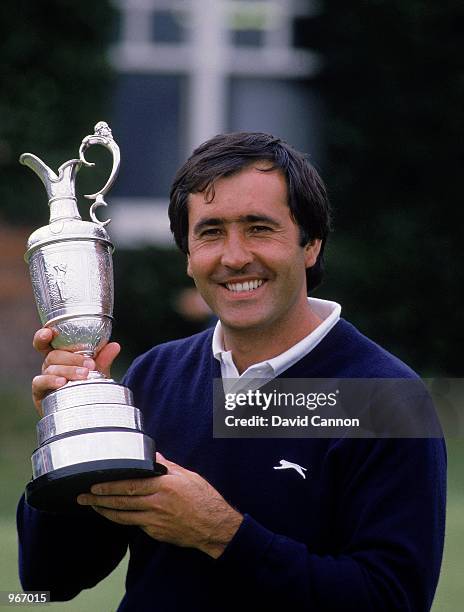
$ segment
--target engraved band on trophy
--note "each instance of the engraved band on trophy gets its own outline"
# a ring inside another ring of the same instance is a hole
[[[95,215],[95,208],[107,205],[104,198],[116,178],[120,163],[120,151],[106,122],[99,122],[95,127],[95,133],[84,138],[79,150],[79,158],[63,163],[56,174],[38,157],[29,153],[22,154],[19,161],[33,170],[43,182],[49,199],[50,215],[49,225],[39,228],[29,237],[25,259],[29,266],[34,295],[42,324],[58,332],[51,343],[54,348],[73,351],[93,358],[109,340],[112,326],[113,298],[112,244],[105,228],[110,221],[100,222]],[[164,467],[154,462],[155,442],[143,432],[141,412],[134,406],[131,390],[94,371],[83,381],[73,381],[47,395],[42,402],[44,416],[37,425],[38,445],[32,456],[32,479],[26,487],[26,501],[38,509],[51,511],[80,508],[75,501],[78,494],[86,491],[96,482],[164,474]],[[101,190],[85,197],[94,201],[90,209],[91,221],[83,221],[79,214],[75,192],[75,179],[80,168],[96,165],[85,160],[85,152],[91,145],[100,145],[112,152],[113,164],[109,179]]]

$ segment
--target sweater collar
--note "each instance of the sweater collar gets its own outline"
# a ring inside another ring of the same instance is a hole
[[[313,298],[307,298],[313,311],[323,320],[318,327],[296,344],[276,357],[252,365],[240,376],[233,361],[232,352],[224,350],[222,325],[218,320],[212,338],[212,349],[215,359],[220,362],[222,378],[230,380],[255,379],[261,379],[262,384],[278,376],[297,362],[315,348],[319,343],[330,331],[340,319],[341,306],[335,302]]]

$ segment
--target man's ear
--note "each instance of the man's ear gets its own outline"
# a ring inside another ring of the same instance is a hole
[[[191,268],[190,260],[190,256],[191,255],[187,254],[187,275],[192,278],[193,278],[193,274]]]
[[[305,254],[305,265],[307,269],[315,265],[317,259],[320,252],[322,242],[321,239],[313,239],[312,241],[306,244],[304,248]]]

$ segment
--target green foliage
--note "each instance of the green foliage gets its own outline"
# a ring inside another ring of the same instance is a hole
[[[18,164],[19,155],[26,151],[36,154],[55,170],[65,161],[76,156],[82,138],[93,130],[93,125],[100,119],[108,101],[112,79],[106,56],[108,43],[114,24],[114,13],[110,1],[74,0],[19,0],[0,3],[0,63],[2,83],[0,93],[0,219],[12,223],[24,223],[35,226],[48,218],[42,207],[46,200],[43,188],[31,171]]]
[[[181,290],[186,287],[191,287],[192,283],[186,274],[185,256],[176,250],[151,247],[141,250],[117,250],[114,255],[115,295],[115,322],[112,337],[122,344],[123,351],[117,363],[117,375],[121,375],[136,356],[157,344],[193,334],[201,330],[199,325],[186,321],[176,311],[176,301]]]
[[[440,373],[458,375],[463,371],[459,350],[462,325],[458,299],[463,283],[461,233],[464,219],[461,192],[464,87],[463,70],[464,42],[460,27],[464,20],[464,5],[460,1],[438,2],[431,0],[398,0],[354,1],[333,0],[325,3],[323,16],[307,30],[308,42],[324,54],[326,66],[321,82],[327,110],[328,156],[325,174],[335,211],[335,233],[329,253],[329,278],[323,289],[324,294],[339,297],[347,317],[361,326],[364,331],[408,361],[423,374]]]

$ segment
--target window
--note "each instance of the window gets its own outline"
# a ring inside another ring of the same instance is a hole
[[[179,43],[184,42],[187,38],[187,33],[185,27],[185,21],[187,17],[179,12],[170,10],[154,10],[152,19],[153,27],[152,32],[154,41],[160,43]]]
[[[181,110],[185,87],[185,78],[179,75],[125,74],[120,76],[115,98],[114,121],[114,133],[122,153],[121,171],[113,191],[116,197],[167,197],[172,179],[181,161],[180,156],[183,119]]]

